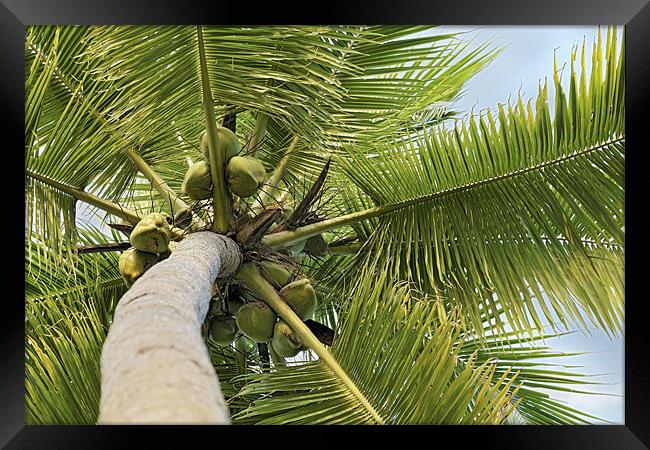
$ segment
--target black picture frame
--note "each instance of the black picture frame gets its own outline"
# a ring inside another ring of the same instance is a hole
[[[273,427],[259,427],[254,430],[261,437],[247,436],[263,446],[266,435],[285,436],[285,444],[303,438],[311,439],[325,433],[331,439],[323,443],[339,446],[337,438],[367,436],[393,438],[406,443],[480,447],[548,449],[641,449],[650,447],[650,373],[648,368],[650,336],[646,311],[647,295],[642,295],[644,270],[641,257],[648,254],[648,239],[643,207],[648,204],[647,155],[650,150],[648,110],[650,94],[650,4],[645,0],[612,1],[602,0],[518,0],[480,1],[458,0],[413,0],[342,3],[269,3],[265,5],[196,0],[183,2],[70,0],[0,0],[0,70],[2,74],[0,110],[5,128],[3,154],[12,158],[4,171],[17,177],[18,187],[24,180],[19,169],[22,159],[24,108],[24,41],[26,24],[286,24],[435,23],[447,25],[582,25],[613,24],[626,26],[626,136],[630,150],[626,156],[626,239],[633,244],[626,247],[625,388],[625,425],[462,427],[445,426],[427,427],[357,427],[351,433],[349,427],[298,427],[302,437]],[[6,295],[3,302],[2,353],[0,396],[3,414],[0,423],[0,444],[12,449],[69,448],[126,448],[157,445],[171,440],[180,433],[186,433],[189,444],[205,439],[218,445],[230,445],[228,441],[241,442],[242,436],[254,432],[248,427],[53,426],[24,426],[24,308],[18,299],[24,291],[24,272],[18,263],[10,262],[4,268],[5,280],[16,286],[16,295]],[[9,254],[24,255],[24,230],[20,220],[5,214],[5,244]],[[25,207],[17,189],[8,191],[3,200],[7,211]]]

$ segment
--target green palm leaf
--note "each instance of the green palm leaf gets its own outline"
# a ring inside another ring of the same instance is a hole
[[[551,319],[551,308],[565,326],[574,321],[584,325],[589,317],[611,332],[621,331],[623,306],[623,267],[624,91],[623,52],[616,53],[616,31],[608,31],[603,62],[601,40],[595,45],[589,86],[584,64],[581,72],[571,71],[568,97],[556,76],[555,116],[551,120],[546,87],[540,88],[535,110],[520,99],[514,106],[500,107],[497,118],[488,113],[450,131],[442,128],[402,136],[391,145],[366,158],[366,149],[340,159],[350,178],[378,207],[365,215],[379,217],[376,229],[366,245],[366,264],[387,264],[394,273],[430,292],[440,292],[461,306],[480,330],[480,308],[503,307],[511,326],[530,332],[542,324],[532,303],[538,302],[547,318]]]
[[[602,384],[594,380],[595,375],[581,372],[582,367],[567,364],[568,359],[580,354],[554,351],[549,345],[538,345],[540,341],[552,340],[562,335],[554,333],[521,338],[514,332],[490,336],[466,336],[459,354],[461,360],[467,360],[471,357],[475,358],[476,363],[495,362],[495,375],[510,378],[510,373],[517,373],[518,390],[515,397],[519,401],[517,408],[519,419],[529,424],[562,425],[589,424],[594,419],[603,420],[571,407],[553,397],[553,393],[572,392],[587,395],[607,395],[594,390],[586,390]],[[486,332],[491,328],[486,325]]]
[[[458,347],[453,347],[462,329],[461,317],[456,310],[448,315],[438,302],[415,301],[406,287],[388,287],[384,273],[377,284],[372,277],[365,276],[351,292],[351,301],[345,313],[332,349],[332,354],[387,423],[421,423],[474,424],[501,423],[513,407],[512,395],[507,392],[515,380],[495,377],[493,364],[474,364],[473,357],[458,371]],[[339,379],[319,362],[308,362],[283,368],[278,366],[271,374],[253,374],[246,377],[249,382],[240,394],[259,397],[251,405],[233,416],[236,423],[373,423],[372,417],[351,394]]]
[[[25,286],[26,296],[25,312],[26,356],[25,364],[26,380],[26,421],[30,424],[94,424],[97,418],[100,394],[100,370],[99,363],[102,346],[112,319],[114,307],[127,289],[117,267],[117,253],[96,253],[77,258],[77,264],[73,271],[68,267],[55,268],[58,260],[56,255],[41,255],[33,252],[29,268],[26,272]],[[105,236],[96,230],[81,232],[81,242],[91,244],[105,241]]]
[[[196,29],[189,27],[29,27],[25,57],[27,66],[26,167],[31,171],[129,207],[151,196],[152,186],[135,180],[137,171],[126,152],[136,152],[178,194],[188,158],[199,158],[198,137],[204,130],[197,59]],[[487,51],[465,52],[462,44],[452,42],[453,36],[408,37],[424,29],[416,27],[280,27],[233,28],[211,27],[204,29],[205,47],[218,116],[233,107],[240,110],[240,135],[252,138],[256,114],[274,116],[267,138],[261,141],[261,157],[270,168],[280,151],[276,144],[297,135],[309,148],[300,148],[298,157],[289,163],[288,176],[317,166],[323,157],[323,151],[337,148],[331,142],[347,127],[343,101],[353,89],[349,84],[362,85],[372,65],[373,71],[368,82],[381,89],[381,78],[394,97],[390,111],[382,115],[398,120],[406,105],[415,104],[420,92],[402,88],[411,82],[406,77],[402,87],[389,77],[397,66],[405,64],[408,49],[420,48],[411,61],[437,67],[429,70],[410,69],[417,83],[430,85],[434,82],[450,87],[425,101],[446,100],[495,55]],[[28,234],[39,224],[47,245],[55,249],[70,242],[76,228],[69,197],[54,190],[45,203],[39,184],[27,179]],[[349,61],[352,55],[361,54],[351,47],[362,45],[363,52],[372,52],[394,39],[393,50],[365,68]],[[67,238],[63,239],[54,223],[65,219]],[[442,70],[453,59],[453,70]],[[347,130],[348,139],[357,132]]]

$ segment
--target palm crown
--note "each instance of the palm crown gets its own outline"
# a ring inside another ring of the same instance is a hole
[[[500,53],[487,44],[472,50],[462,36],[431,33],[426,27],[29,27],[26,44],[26,398],[28,423],[95,423],[100,387],[99,355],[117,302],[127,289],[118,271],[118,252],[80,253],[79,247],[125,240],[115,229],[107,233],[76,217],[77,199],[133,225],[148,212],[191,209],[200,226],[233,228],[222,212],[296,208],[309,199],[307,213],[284,229],[261,237],[264,248],[284,249],[313,236],[323,236],[329,247],[325,255],[299,254],[296,258],[318,291],[315,320],[335,331],[330,351],[338,371],[310,352],[302,360],[269,362],[256,345],[242,338],[234,348],[205,339],[234,423],[584,423],[593,418],[554,399],[549,391],[579,389],[588,383],[578,371],[548,362],[564,356],[538,342],[593,323],[612,336],[623,333],[624,171],[624,51],[613,28],[590,51],[584,45],[572,52],[567,92],[555,66],[551,86],[541,83],[536,100],[517,100],[449,126],[453,103],[467,81]],[[194,202],[180,192],[187,165],[202,158],[198,140],[212,116],[234,126],[246,153],[259,159],[270,175],[257,197]],[[543,332],[547,321],[554,332]]]

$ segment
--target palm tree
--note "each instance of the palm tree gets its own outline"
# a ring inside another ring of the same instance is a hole
[[[571,53],[568,92],[561,83],[561,71],[554,67],[552,87],[541,83],[536,100],[521,99],[459,121],[452,105],[468,80],[500,54],[490,43],[473,48],[463,35],[437,33],[427,27],[375,26],[255,27],[66,27],[34,26],[26,34],[26,398],[28,423],[204,422],[223,423],[330,423],[575,424],[596,419],[555,399],[554,391],[593,392],[585,375],[561,362],[566,355],[545,345],[545,340],[594,325],[612,337],[622,335],[624,247],[624,50],[613,27],[588,50],[585,44]],[[231,346],[218,343],[207,329],[228,310],[224,301],[243,294],[266,303],[287,325],[304,350],[292,359],[279,355],[276,347],[239,333]],[[176,248],[128,288],[118,267],[120,253],[131,246],[128,236],[146,215],[165,211]],[[245,155],[260,160],[269,175],[253,197],[236,197],[226,179],[223,137],[218,126],[235,131]],[[263,273],[262,261],[280,261],[311,281],[319,302],[312,319],[303,320]],[[210,167],[211,192],[206,200],[191,201],[180,189],[189,166],[205,157]],[[77,216],[78,202],[89,205],[109,231]],[[199,139],[207,131],[204,155]]]

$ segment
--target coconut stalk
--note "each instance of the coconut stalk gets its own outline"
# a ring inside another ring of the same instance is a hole
[[[212,230],[218,233],[225,234],[228,230],[232,216],[229,192],[227,191],[225,172],[225,156],[222,152],[220,147],[216,124],[216,118],[213,105],[214,104],[211,92],[207,67],[203,37],[202,26],[197,26],[198,47],[200,63],[200,71],[202,87],[202,101],[205,114],[208,139],[210,171],[213,185],[214,220]]]
[[[179,211],[190,210],[189,206],[171,189],[160,175],[139,155],[133,150],[128,147],[125,151],[129,157],[139,170],[148,180],[154,188],[158,191],[161,196],[167,200],[172,211],[176,213]],[[201,228],[205,227],[205,223],[201,219],[196,216],[193,216],[192,220],[197,226]]]
[[[266,128],[268,120],[268,115],[262,111],[258,111],[256,117],[256,121],[252,138],[249,146],[252,150],[249,156],[256,157],[257,148],[263,139],[266,132]],[[271,81],[270,79],[268,85],[271,86]]]
[[[238,246],[229,238],[210,232],[196,232],[184,239],[170,256],[149,269],[121,299],[115,310],[114,318],[103,346],[101,360],[101,396],[98,424],[148,424],[195,423],[228,424],[230,420],[228,410],[213,366],[201,334],[201,326],[208,312],[213,281],[218,277],[232,276],[243,259]]]
[[[339,364],[319,340],[274,289],[262,276],[254,263],[246,263],[241,268],[235,278],[247,287],[255,296],[261,299],[271,307],[293,330],[302,340],[304,344],[314,351],[319,357],[346,386],[379,424],[383,424],[384,422]]]
[[[260,208],[272,201],[275,193],[287,167],[290,157],[296,146],[299,141],[299,137],[295,136],[287,149],[283,157],[266,184],[265,189],[261,190],[259,198],[253,205],[252,209]]]

